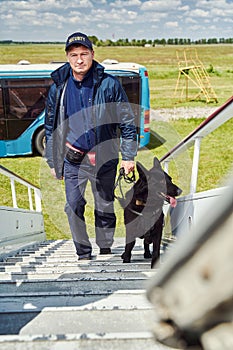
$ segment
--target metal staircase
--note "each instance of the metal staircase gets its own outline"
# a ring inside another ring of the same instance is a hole
[[[132,264],[123,264],[120,256],[124,246],[124,238],[116,238],[111,255],[98,255],[99,251],[93,242],[95,258],[90,261],[78,261],[73,246],[73,242],[68,240],[52,241],[46,241],[27,248],[0,263],[0,347],[5,350],[18,349],[116,349],[169,349],[154,341],[152,334],[152,328],[154,312],[145,295],[146,287],[148,278],[155,274],[157,270],[151,270],[150,261],[143,258],[142,241],[138,241],[133,252]]]
[[[140,238],[134,250],[131,264],[123,264],[121,255],[124,250],[125,238],[115,238],[112,255],[99,255],[99,249],[93,240],[94,259],[90,261],[79,261],[75,252],[73,242],[69,240],[62,240],[46,241],[41,204],[41,194],[40,189],[0,165],[0,176],[9,179],[11,186],[11,200],[6,201],[9,206],[0,206],[0,348],[4,350],[51,349],[96,349],[101,350],[108,349],[135,349],[166,349],[161,344],[156,345],[152,333],[153,308],[146,298],[146,286],[148,278],[157,272],[150,269],[150,260],[145,260],[143,256],[142,242]],[[19,199],[18,187],[15,183],[22,185],[21,191],[25,192],[28,196],[28,203],[21,207]],[[6,197],[10,197],[9,190]]]

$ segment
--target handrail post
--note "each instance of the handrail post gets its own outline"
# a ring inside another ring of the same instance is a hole
[[[36,210],[37,212],[41,212],[42,211],[41,198],[41,191],[39,189],[35,188],[34,187],[35,202]]]
[[[13,178],[10,178],[11,188],[12,198],[13,206],[14,208],[18,208],[16,194],[15,186],[15,182]]]
[[[31,187],[28,187],[28,192],[29,206],[30,210],[34,211],[33,210],[33,203],[32,198]]]
[[[194,145],[193,161],[191,178],[190,187],[190,194],[194,194],[196,192],[198,175],[199,162],[200,154],[200,149],[201,141],[202,137],[196,137]]]
[[[168,173],[169,163],[170,162],[165,160],[164,163],[164,170],[167,174]]]

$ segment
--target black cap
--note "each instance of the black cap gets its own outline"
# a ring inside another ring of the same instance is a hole
[[[78,32],[71,34],[68,38],[66,42],[65,50],[67,51],[67,50],[71,45],[78,44],[82,45],[87,47],[88,49],[93,50],[92,42],[89,39],[85,34]]]

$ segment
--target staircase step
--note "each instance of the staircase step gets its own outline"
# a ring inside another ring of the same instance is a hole
[[[132,270],[101,270],[97,271],[91,270],[87,272],[80,269],[67,270],[61,271],[61,270],[56,272],[50,269],[46,270],[45,269],[41,271],[25,272],[0,272],[0,280],[4,281],[35,280],[44,280],[48,279],[52,280],[60,278],[64,279],[66,278],[71,279],[82,280],[84,279],[89,280],[95,278],[101,279],[108,278],[116,279],[119,278],[125,279],[128,278],[137,278],[138,275],[148,277],[152,277],[155,273],[154,271],[142,270],[136,270],[138,271]]]
[[[123,264],[122,261],[117,263],[99,262],[94,264],[88,263],[77,264],[79,263],[63,263],[62,265],[58,263],[52,263],[48,264],[48,263],[39,264],[13,265],[0,265],[0,273],[7,273],[11,274],[23,272],[21,273],[43,273],[63,273],[67,271],[72,272],[97,271],[95,272],[101,271],[105,272],[115,271],[119,272],[126,271],[139,271],[137,272],[146,271],[151,271],[149,264],[144,262],[135,262],[132,258],[132,263],[128,264]]]
[[[100,278],[97,277],[87,278],[81,276],[81,277],[75,279],[63,278],[54,280],[50,279],[42,280],[31,280],[9,281],[2,281],[1,283],[0,296],[4,294],[11,295],[20,295],[25,294],[25,296],[30,295],[42,293],[49,293],[54,292],[58,293],[63,292],[63,293],[72,294],[76,295],[80,293],[89,293],[90,291],[101,292],[113,292],[120,289],[142,289],[144,285],[148,278],[144,276],[138,276],[137,279],[133,278],[114,278],[110,277]]]
[[[151,308],[151,305],[146,298],[145,294],[145,290],[119,290],[115,292],[107,294],[99,293],[76,295],[58,295],[54,294],[48,295],[34,295],[25,297],[25,295],[19,296],[3,296],[0,305],[0,313],[18,312],[39,311],[43,310],[44,308],[59,307],[71,307],[75,309],[140,309],[144,309]]]
[[[154,315],[153,309],[146,297],[147,280],[158,271],[150,268],[150,260],[143,258],[143,248],[141,242],[134,247],[131,264],[123,264],[121,257],[125,243],[123,238],[115,240],[111,255],[99,255],[99,249],[92,239],[94,260],[79,261],[75,252],[72,240],[48,241],[29,247],[0,263],[0,348],[4,343],[4,349],[8,350],[47,349],[96,349],[100,350],[131,349],[163,349],[160,344],[155,344],[151,331]]]
[[[46,308],[39,312],[35,311],[10,313],[4,314],[0,314],[1,332],[3,334],[16,334],[20,333],[25,335],[30,334],[63,334],[69,333],[73,334],[80,333],[88,333],[129,332],[135,332],[148,331],[153,323],[153,311],[149,309],[136,309],[126,310],[122,309],[100,310],[80,310],[58,307],[60,308]]]
[[[5,350],[49,350],[53,349],[64,350],[120,350],[141,350],[145,349],[150,350],[172,350],[160,344],[155,344],[152,334],[148,332],[116,333],[102,333],[104,334],[88,333],[81,333],[72,334],[46,335],[42,334],[25,336],[25,335],[16,336],[14,335],[0,337],[0,346],[3,345]]]

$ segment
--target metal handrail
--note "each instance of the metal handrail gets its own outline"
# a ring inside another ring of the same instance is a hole
[[[4,166],[0,165],[0,174],[6,176],[10,179],[13,208],[18,208],[16,191],[15,182],[17,182],[27,187],[28,189],[28,195],[29,207],[31,211],[41,212],[42,210],[41,201],[42,195],[41,197],[41,192],[39,188],[28,181],[17,175],[13,172],[4,167]],[[33,199],[32,190],[34,193],[34,202]]]
[[[199,164],[199,159],[201,142],[202,138],[206,136],[212,132],[227,121],[233,117],[233,96],[226,101],[226,102],[207,118],[195,129],[187,136],[176,145],[162,157],[159,161],[164,164],[165,171],[168,171],[168,165],[170,161],[174,160],[177,156],[185,151],[194,144],[194,151],[192,171],[191,179],[190,184],[190,193],[196,193],[197,180]]]

